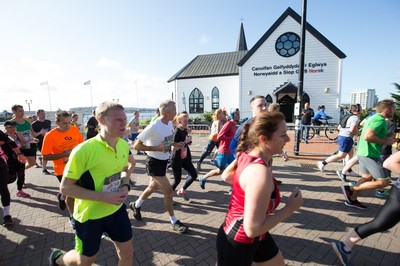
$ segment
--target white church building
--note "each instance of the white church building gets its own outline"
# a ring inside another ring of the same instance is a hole
[[[287,122],[293,122],[294,106],[296,102],[299,70],[301,25],[301,16],[289,7],[266,32],[252,48],[248,51],[242,23],[237,46],[237,51],[197,56],[168,80],[171,98],[176,102],[178,112],[186,110],[192,118],[219,108],[224,108],[228,111],[232,108],[240,108],[242,118],[252,116],[249,104],[250,99],[256,95],[264,95],[269,103],[279,103],[282,111],[286,116]],[[346,55],[307,22],[306,29],[305,58],[303,92],[303,103],[308,101],[315,112],[319,105],[325,105],[327,114],[333,117],[335,121],[339,121],[339,109],[341,94],[342,68],[343,60]]]

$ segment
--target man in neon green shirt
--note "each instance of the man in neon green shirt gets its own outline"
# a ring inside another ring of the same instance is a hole
[[[382,189],[390,184],[390,178],[387,170],[383,168],[379,162],[382,144],[391,145],[395,142],[395,138],[394,134],[388,135],[387,125],[385,119],[393,117],[395,112],[395,104],[393,100],[389,99],[378,102],[376,109],[377,113],[368,119],[362,131],[359,142],[357,153],[360,165],[360,172],[362,176],[354,186],[346,185],[342,185],[342,190],[346,199],[345,204],[350,207],[354,207],[360,209],[366,209],[367,207],[359,202],[356,198],[360,195],[361,191],[368,190]]]
[[[66,195],[75,198],[74,214],[76,232],[75,239],[75,249],[64,254],[59,250],[54,250],[49,259],[50,265],[75,265],[79,264],[90,265],[95,262],[100,245],[102,234],[105,233],[109,236],[116,246],[119,259],[119,265],[133,265],[133,248],[131,224],[124,203],[130,190],[129,181],[130,172],[128,168],[129,148],[128,143],[119,137],[125,132],[127,120],[124,109],[121,105],[111,102],[103,102],[96,109],[96,116],[100,126],[100,134],[80,144],[72,151],[65,169],[60,187],[61,192]]]

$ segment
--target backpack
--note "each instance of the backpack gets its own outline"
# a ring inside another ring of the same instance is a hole
[[[346,125],[349,118],[354,115],[353,113],[349,113],[349,114],[344,115],[342,119],[340,121],[340,123],[339,123],[342,128],[346,128]]]

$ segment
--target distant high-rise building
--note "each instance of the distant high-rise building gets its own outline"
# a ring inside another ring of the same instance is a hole
[[[363,89],[365,90],[360,90],[352,92],[351,95],[351,104],[355,104],[359,103],[362,107],[364,109],[368,109],[373,108],[376,104],[378,100],[378,98],[375,93],[375,89]]]

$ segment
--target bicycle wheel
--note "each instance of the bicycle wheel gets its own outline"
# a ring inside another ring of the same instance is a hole
[[[339,130],[338,132],[337,128],[330,127],[326,127],[325,130],[325,135],[328,139],[333,141],[337,139],[338,137]]]
[[[315,131],[313,127],[310,127],[308,136],[308,140],[312,139],[315,135]]]

